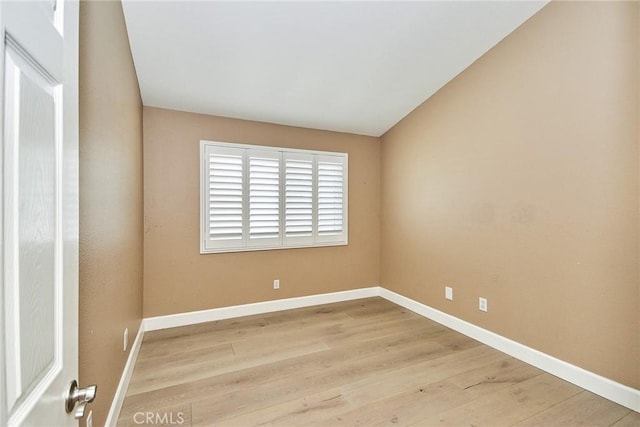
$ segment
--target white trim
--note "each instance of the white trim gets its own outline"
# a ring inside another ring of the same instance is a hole
[[[616,382],[554,357],[499,335],[399,294],[380,287],[379,292],[380,296],[396,304],[479,341],[487,345],[583,388],[637,412],[640,412],[640,390],[635,389]]]
[[[6,395],[4,401],[5,414],[7,418],[22,391],[21,377],[20,330],[20,322],[19,273],[18,214],[19,174],[17,170],[19,166],[19,152],[18,147],[19,114],[14,113],[19,111],[20,91],[20,72],[14,61],[10,49],[4,54],[5,66],[4,94],[7,105],[12,104],[12,108],[8,108],[4,132],[4,180],[4,208],[3,217],[4,238],[1,246],[8,248],[4,253],[3,301],[4,309],[4,349],[5,389]]]
[[[199,141],[201,143],[237,149],[237,148],[244,149],[271,151],[271,150],[283,152],[295,152],[303,154],[314,154],[332,156],[340,156],[345,154],[344,152],[330,151],[326,151],[311,149],[302,149],[283,147],[274,146],[266,144],[265,145],[253,144],[207,140],[204,139]]]
[[[260,314],[279,311],[358,299],[379,296],[380,292],[379,287],[370,287],[338,292],[276,300],[205,310],[146,318],[144,321],[145,331],[150,331],[195,324],[250,315]]]
[[[309,248],[328,247],[347,246],[348,242],[334,242],[306,244],[299,244],[264,246],[261,247],[257,246],[250,246],[234,248],[216,249],[210,249],[200,253],[202,255],[223,253],[249,252],[288,249],[302,249]]]
[[[121,378],[117,388],[108,414],[106,419],[105,426],[109,427],[116,426],[121,409],[124,402],[130,381],[142,342],[145,329],[145,320],[143,319],[140,324],[138,332],[134,341],[131,347],[127,361],[123,370]]]

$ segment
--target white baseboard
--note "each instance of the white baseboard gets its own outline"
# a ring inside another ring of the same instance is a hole
[[[132,344],[120,381],[117,388],[108,414],[106,419],[105,426],[110,427],[115,427],[125,398],[128,387],[142,342],[145,328],[144,324],[145,320],[143,319],[140,324],[138,332],[134,341]]]
[[[148,318],[144,319],[145,331],[150,331],[195,324],[231,318],[279,311],[358,299],[379,296],[379,287],[370,287],[331,293],[322,294],[269,301],[233,306],[197,311]]]
[[[635,411],[640,413],[640,390],[635,389],[616,382],[519,343],[467,322],[384,288],[380,287],[379,292],[380,296],[392,302],[494,348],[587,390]]]

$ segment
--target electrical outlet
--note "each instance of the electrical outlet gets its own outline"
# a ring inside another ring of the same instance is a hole
[[[277,279],[276,278],[273,282],[273,288],[275,289],[279,289],[280,285],[280,281]]]
[[[86,427],[92,427],[92,418],[93,414],[92,410],[90,410],[87,417],[86,422]]]
[[[447,286],[445,288],[445,298],[448,300],[453,300],[453,290],[451,287]]]
[[[126,351],[128,346],[128,328],[125,328],[123,336],[123,351]]]
[[[480,297],[479,300],[479,309],[480,311],[487,312],[488,310],[488,303],[486,298]]]

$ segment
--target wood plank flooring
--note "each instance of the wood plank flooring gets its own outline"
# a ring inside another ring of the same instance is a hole
[[[118,426],[137,426],[143,424],[201,426],[376,426],[380,425],[423,426],[568,426],[577,425],[608,426],[640,426],[640,415],[380,298],[364,299],[157,331],[145,334],[128,392],[118,422]]]

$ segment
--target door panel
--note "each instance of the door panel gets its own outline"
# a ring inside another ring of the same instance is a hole
[[[56,326],[59,322],[59,313],[56,313],[55,296],[60,285],[54,272],[61,267],[55,264],[56,227],[55,202],[55,127],[54,121],[56,105],[52,95],[23,75],[20,81],[19,181],[19,261],[19,300],[17,305],[20,313],[21,384],[26,391],[35,386],[55,364],[56,352]]]
[[[58,308],[55,304],[55,296],[60,286],[55,274],[57,270],[55,244],[60,237],[56,235],[56,145],[60,144],[56,137],[56,110],[60,107],[54,94],[56,88],[43,77],[33,79],[28,75],[38,75],[35,70],[24,71],[29,68],[29,60],[18,60],[18,54],[8,46],[5,50],[5,114],[8,119],[5,123],[5,151],[7,155],[6,171],[10,178],[6,191],[8,216],[6,248],[14,250],[11,255],[7,254],[11,261],[5,271],[10,276],[5,285],[5,293],[7,365],[13,368],[6,371],[7,387],[7,407],[10,411],[32,391],[38,388],[47,386],[45,379],[50,371],[60,368],[59,351],[56,351],[56,326],[60,324]]]

